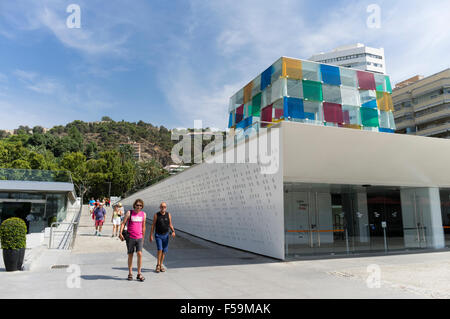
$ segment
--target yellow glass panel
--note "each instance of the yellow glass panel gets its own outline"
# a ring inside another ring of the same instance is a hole
[[[384,92],[381,92],[377,91],[376,93],[377,103],[378,109],[384,111],[389,111],[389,109],[387,101],[387,97]]]
[[[356,129],[361,129],[361,126],[356,124],[343,124],[343,127],[347,128]]]
[[[392,98],[391,94],[390,94],[386,92],[384,92],[385,99],[387,106],[388,110],[394,112],[394,107]]]
[[[249,82],[244,88],[244,103],[250,102],[252,98],[252,94],[253,82]]]
[[[283,66],[282,75],[283,77],[287,77],[293,79],[302,79],[302,62],[299,60],[292,59],[288,58],[283,58]]]

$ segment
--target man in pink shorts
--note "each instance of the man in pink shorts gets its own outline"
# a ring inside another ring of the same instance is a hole
[[[102,227],[105,219],[106,213],[106,211],[102,203],[100,203],[97,208],[95,208],[93,213],[95,217],[95,232],[94,236],[101,236]]]

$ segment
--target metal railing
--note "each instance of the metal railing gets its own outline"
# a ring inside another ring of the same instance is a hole
[[[59,241],[58,245],[55,249],[71,249],[74,247],[78,226],[83,206],[80,202],[80,207],[77,214],[74,217],[71,222],[53,222],[50,227],[49,245],[48,248],[52,250],[54,242],[54,233],[61,233],[63,234]],[[56,225],[60,226],[63,225],[68,225],[65,230],[58,230],[53,228],[57,228]]]

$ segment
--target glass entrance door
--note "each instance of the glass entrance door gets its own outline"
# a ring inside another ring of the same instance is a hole
[[[348,241],[345,230],[345,215],[337,205],[333,205],[332,194],[324,191],[319,188],[288,187],[285,191],[285,225],[286,255],[295,256],[295,255],[324,254],[348,251]]]
[[[418,189],[401,189],[401,195],[402,207],[406,214],[405,214],[403,218],[404,240],[406,248],[427,248],[426,226],[424,220],[424,209],[429,206],[428,203],[428,197],[424,190]]]

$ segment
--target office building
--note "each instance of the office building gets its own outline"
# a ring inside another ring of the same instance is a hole
[[[401,82],[396,85],[393,91],[392,96],[394,107],[394,116],[397,127],[396,133],[410,134],[424,136],[446,138],[450,138],[450,68],[427,77],[416,76]]]
[[[373,72],[384,74],[386,73],[386,68],[384,52],[384,48],[372,48],[360,43],[352,45],[342,46],[334,49],[329,52],[321,52],[310,57],[309,60],[317,62],[331,64],[356,69]]]

